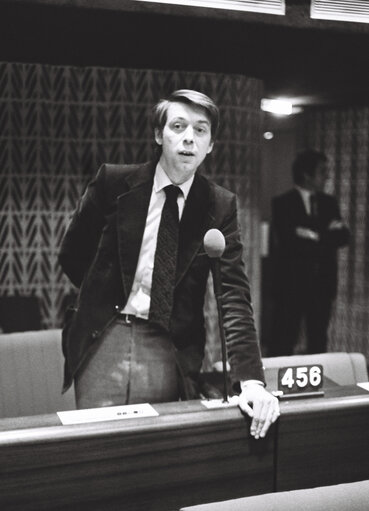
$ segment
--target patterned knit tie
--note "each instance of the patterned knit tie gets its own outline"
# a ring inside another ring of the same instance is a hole
[[[178,245],[179,217],[177,199],[180,189],[172,184],[164,188],[166,195],[166,200],[162,212],[159,228],[154,263],[151,292],[151,303],[150,307],[149,320],[163,327],[168,331],[173,302],[173,297],[176,269]]]

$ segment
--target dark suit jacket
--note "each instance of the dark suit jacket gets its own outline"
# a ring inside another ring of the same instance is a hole
[[[346,227],[333,230],[327,229],[332,220],[342,220],[336,198],[324,193],[317,193],[317,220],[313,220],[306,212],[301,195],[296,188],[272,199],[272,241],[271,248],[274,265],[274,290],[277,296],[282,290],[298,292],[298,287],[302,281],[307,282],[311,279],[316,279],[328,297],[333,299],[336,294],[337,286],[337,249],[348,243],[349,232]],[[300,237],[296,233],[296,227],[304,227],[312,229],[318,232],[320,238],[318,242]]]
[[[80,290],[76,309],[67,319],[63,334],[63,351],[66,359],[64,389],[69,387],[74,375],[94,344],[116,313],[116,307],[121,308],[125,305],[132,286],[144,230],[155,170],[155,162],[139,165],[103,165],[95,178],[88,186],[75,212],[62,244],[59,259],[63,269],[70,279]],[[200,370],[204,352],[205,334],[203,311],[204,298],[209,270],[209,257],[204,253],[203,238],[208,228],[216,228],[222,231],[226,239],[226,248],[221,260],[223,302],[222,307],[232,382],[242,379],[264,379],[258,343],[254,325],[248,280],[243,269],[241,244],[237,216],[235,195],[196,173],[185,207],[180,225],[179,255],[170,328],[177,359],[182,375],[196,380]]]

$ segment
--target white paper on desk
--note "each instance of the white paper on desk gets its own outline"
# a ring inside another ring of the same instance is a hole
[[[365,390],[369,391],[369,382],[363,382],[361,383],[357,383],[357,385]]]
[[[234,395],[236,396],[228,397],[228,402],[223,401],[223,399],[218,399],[202,400],[201,403],[206,407],[210,409],[217,408],[221,408],[228,407],[237,406],[239,401],[238,396]]]
[[[143,404],[127,405],[106,407],[77,410],[58,412],[57,413],[63,425],[80,424],[84,423],[105,421],[126,419],[159,416],[158,412],[148,403],[141,403]]]

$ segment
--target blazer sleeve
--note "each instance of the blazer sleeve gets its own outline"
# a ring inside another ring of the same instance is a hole
[[[226,247],[221,259],[220,268],[222,285],[221,292],[223,322],[227,346],[228,360],[231,367],[231,375],[232,383],[235,384],[241,380],[253,379],[265,382],[258,339],[254,320],[249,281],[244,266],[242,254],[243,248],[241,241],[236,202],[236,196],[232,197],[231,212],[226,218],[221,228],[226,241]]]
[[[85,274],[94,258],[105,222],[104,217],[104,196],[105,166],[103,165],[99,170],[95,178],[88,185],[79,202],[64,236],[59,254],[59,262],[64,272],[76,287],[80,287]]]
[[[315,248],[316,242],[307,238],[303,238],[297,235],[296,227],[310,227],[296,213],[296,206],[291,197],[273,197],[271,204],[272,208],[271,225],[271,254],[272,258],[310,253],[311,250]]]
[[[299,226],[304,226],[303,222],[300,222],[296,214],[295,206],[291,202],[291,198],[281,197],[274,197],[271,203],[272,208],[270,242],[270,253],[273,260],[277,259],[281,256],[296,254],[302,254],[310,251],[311,247],[315,245],[314,241],[297,236],[296,228]]]
[[[344,224],[339,228],[333,229],[329,229],[329,225],[325,228],[320,231],[321,244],[332,248],[337,248],[342,247],[348,244],[350,235],[349,230]],[[331,214],[331,221],[337,220],[342,222],[342,219],[339,208],[338,203],[335,197],[329,197],[329,201]]]

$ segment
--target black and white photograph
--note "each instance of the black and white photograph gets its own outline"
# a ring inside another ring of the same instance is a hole
[[[369,470],[369,0],[0,0],[0,508],[5,511],[282,511],[309,510],[368,511]]]

